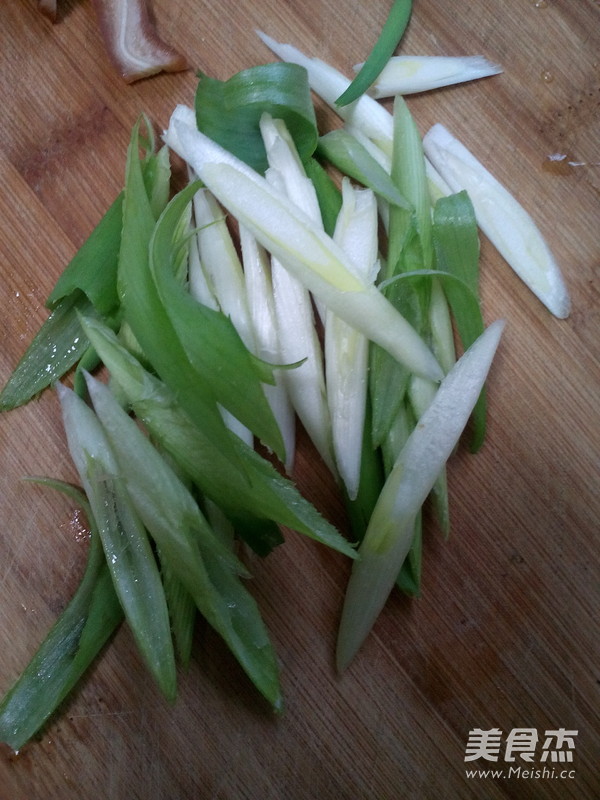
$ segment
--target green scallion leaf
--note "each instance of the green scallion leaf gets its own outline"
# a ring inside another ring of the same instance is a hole
[[[158,222],[151,238],[149,268],[165,311],[192,367],[211,390],[216,400],[284,460],[284,446],[280,431],[264,393],[262,382],[275,383],[272,367],[254,356],[248,350],[228,317],[197,302],[176,279],[173,261],[182,242],[177,240],[178,222],[199,185],[191,184],[171,200]]]
[[[356,137],[347,131],[341,128],[330,132],[320,137],[317,152],[321,156],[329,161],[342,172],[372,190],[381,198],[391,204],[410,211],[412,207],[386,171],[367,150]]]
[[[336,100],[337,106],[345,106],[357,99],[374,83],[398,45],[408,25],[412,11],[412,0],[394,0],[392,7],[376,42],[365,62],[351,84]]]
[[[480,309],[479,290],[479,239],[474,209],[467,192],[463,191],[438,200],[434,207],[433,220],[433,242],[437,268],[457,277],[457,281],[444,280],[443,287],[452,311],[463,347],[468,348],[483,331],[484,325]],[[481,446],[485,437],[487,408],[486,395],[484,389],[473,412],[473,427],[471,445],[471,451],[476,452]]]
[[[70,485],[48,479],[34,479],[38,482],[67,493],[86,513],[91,532],[90,545],[84,576],[77,590],[16,682],[0,702],[0,739],[17,751],[39,731],[82,677],[122,620],[123,613],[113,587],[99,536],[85,496]]]
[[[201,74],[196,93],[195,104],[197,125],[201,131],[262,174],[267,169],[267,159],[259,128],[259,122],[263,113],[268,113],[274,118],[283,119],[291,133],[302,160],[308,159],[314,152],[318,137],[313,104],[311,100],[306,71],[298,65],[278,62],[250,68],[238,73],[224,82]]]
[[[109,208],[93,231],[63,271],[48,298],[47,305],[51,308],[77,290],[83,291],[99,314],[111,313],[119,303],[116,286],[117,270],[121,236],[123,197],[122,192]]]
[[[189,491],[161,454],[156,450],[134,421],[121,407],[109,388],[88,375],[88,385],[93,404],[115,455],[126,492],[149,533],[156,541],[162,561],[189,594],[204,617],[224,638],[254,683],[276,708],[280,703],[277,662],[256,604],[240,583],[238,575],[248,573],[232,552],[210,529]],[[190,632],[179,631],[186,639]]]
[[[342,203],[340,191],[331,177],[318,161],[314,158],[309,158],[304,162],[304,166],[307,176],[312,182],[315,187],[324,229],[329,236],[333,235],[337,219]]]
[[[354,558],[354,551],[332,525],[326,521],[300,493],[292,482],[281,476],[275,468],[233,434],[229,434],[236,457],[233,461],[201,430],[194,425],[179,404],[175,396],[163,383],[146,371],[136,359],[120,344],[112,331],[98,321],[83,320],[84,329],[101,356],[103,361],[152,435],[171,456],[183,473],[191,478],[205,496],[215,502],[231,520],[249,524],[249,520],[269,520],[298,531]]]
[[[57,384],[69,449],[90,505],[91,512],[100,537],[114,586],[128,623],[143,658],[166,698],[173,701],[176,694],[176,680],[175,661],[167,607],[155,557],[141,519],[137,513],[129,496],[110,444],[96,415],[74,392],[61,384]]]
[[[77,290],[67,297],[58,301],[50,315],[42,325],[14,370],[0,395],[0,411],[6,411],[23,405],[66,373],[78,361],[89,345],[81,330],[77,312],[88,314],[92,313],[92,305],[85,295]]]
[[[156,224],[144,182],[139,153],[139,122],[134,128],[128,152],[123,217],[123,233],[119,264],[118,282],[125,322],[130,328],[147,360],[166,383],[177,393],[179,401],[196,424],[204,429],[217,446],[233,461],[236,457],[213,393],[203,377],[193,368],[161,299],[150,266],[150,246]]]

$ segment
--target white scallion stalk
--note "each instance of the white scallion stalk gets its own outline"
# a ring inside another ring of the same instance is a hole
[[[454,339],[454,334],[451,316],[447,300],[439,280],[434,279],[431,283],[431,292],[428,312],[433,352],[445,373],[449,372],[456,360],[456,353]]]
[[[265,113],[260,119],[260,128],[267,156],[270,171],[277,171],[281,179],[279,186],[280,190],[308,216],[318,228],[323,228],[322,217],[316,192],[313,182],[307,177],[296,147],[284,121],[279,119],[273,119],[270,115]],[[325,319],[326,310],[317,298],[313,298],[322,321]]]
[[[325,353],[327,397],[331,416],[334,453],[340,475],[350,499],[355,499],[359,489],[362,445],[368,384],[368,341],[364,335],[329,311],[326,318],[325,331]],[[342,204],[333,239],[347,252],[359,275],[367,282],[375,279],[378,267],[377,205],[374,194],[369,190],[353,188],[348,179],[344,178],[342,184]]]
[[[280,349],[284,362],[289,364],[303,362],[297,367],[284,373],[283,379],[293,406],[306,431],[329,468],[335,473],[335,464],[332,448],[331,420],[327,403],[322,350],[316,330],[311,295],[303,284],[283,267],[275,256],[272,260],[272,278],[274,303],[277,320]],[[274,120],[265,113],[261,118],[260,127],[269,166],[266,175],[267,181],[304,212],[321,231],[322,219],[314,186],[306,175],[292,138],[283,120]]]
[[[188,265],[188,286],[191,295],[202,304],[214,310],[219,310],[219,305],[202,264],[200,256],[197,236],[193,235],[190,239],[188,253],[189,258]],[[197,176],[188,165],[188,177],[190,182],[197,180]],[[195,214],[192,213],[192,225],[195,230],[198,226],[195,220]]]
[[[247,348],[252,352],[256,353],[256,341],[248,307],[242,267],[226,223],[223,212],[216,199],[208,189],[201,189],[194,195],[193,204],[195,221],[197,228],[196,239],[200,261],[207,278],[207,286],[213,286],[216,300],[221,311],[228,316]],[[247,444],[253,447],[253,435],[250,430],[225,409],[221,408],[221,413],[228,428]]]
[[[194,123],[190,126],[188,109],[181,112],[175,111],[165,137],[168,145],[193,167],[205,184],[231,213],[256,236],[257,240],[317,297],[340,317],[356,327],[414,372],[434,380],[440,380],[443,373],[429,349],[412,327],[394,308],[374,285],[367,285],[355,276],[344,252],[283,194],[270,187],[267,181],[238,159],[198,131]]]
[[[257,356],[272,364],[285,364],[279,341],[270,263],[268,254],[244,226],[240,226],[240,241],[246,289],[249,307],[257,342]],[[264,391],[279,427],[283,438],[286,456],[285,466],[288,473],[292,473],[295,457],[295,416],[285,384],[283,371],[279,370],[274,373],[276,383],[273,385],[265,384]]]
[[[499,74],[503,71],[500,66],[491,62],[483,56],[465,56],[457,57],[435,56],[394,56],[388,62],[369,91],[370,95],[375,98],[383,98],[426,91]],[[361,68],[362,64],[354,66],[356,72]]]
[[[316,225],[323,227],[321,214],[315,187],[311,180],[307,177],[296,147],[284,121],[279,119],[273,119],[270,115],[265,113],[260,119],[260,129],[266,151],[269,167],[278,171],[281,176],[286,195],[313,220]]]
[[[437,390],[437,385],[421,378],[412,376],[409,382],[408,397],[413,412],[416,419],[420,419],[435,398]],[[435,481],[431,491],[436,517],[444,535],[448,536],[450,529],[448,487],[447,481],[446,466],[443,465],[438,476]]]
[[[497,179],[441,124],[435,124],[424,137],[425,151],[437,170],[453,191],[467,190],[473,204],[478,224],[506,261],[544,305],[558,318],[567,318],[570,308],[570,298],[559,267],[539,229],[531,216]]]
[[[197,237],[193,236],[190,241],[189,252],[188,283],[190,294],[200,303],[214,310],[219,310],[219,305],[211,288],[201,262],[198,246]]]
[[[301,282],[287,271],[277,258],[272,258],[272,279],[280,347],[285,363],[294,364],[303,361],[299,365],[284,372],[282,378],[293,406],[308,435],[332,473],[336,474],[332,445],[331,422],[326,396],[323,359],[309,294]]]
[[[428,181],[430,195],[433,205],[438,199],[451,195],[452,191],[450,187],[435,168],[429,159],[426,156],[425,161],[426,173]]]
[[[456,445],[482,389],[503,331],[504,321],[498,320],[490,325],[460,359],[442,382],[433,401],[422,416],[401,451],[380,495],[359,550],[359,558],[354,561],[343,609],[337,645],[337,667],[341,671],[347,667],[364,641],[386,601],[413,540],[415,518],[446,462]]]
[[[233,324],[246,346],[251,352],[255,352],[255,339],[248,308],[242,267],[226,223],[225,216],[216,199],[208,189],[201,189],[194,195],[193,203],[200,260],[211,284],[214,288],[216,298],[223,313],[230,317]]]

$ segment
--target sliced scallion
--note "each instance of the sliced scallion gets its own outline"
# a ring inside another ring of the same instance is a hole
[[[85,495],[72,487],[50,479],[36,479],[41,483],[68,493],[86,514],[91,533],[87,562],[84,575],[75,593],[52,627],[23,672],[0,702],[0,739],[17,751],[39,731],[80,680],[124,617],[107,567],[101,542]]]
[[[410,210],[410,204],[391,179],[389,174],[357,138],[348,131],[341,128],[330,132],[320,137],[317,152],[348,176],[372,190],[389,203]]]
[[[102,544],[116,593],[141,654],[167,700],[174,700],[176,693],[176,679],[175,662],[167,606],[155,557],[143,525],[124,487],[115,457],[100,423],[91,409],[73,392],[62,385],[57,385],[69,450],[80,476]]]
[[[502,67],[491,62],[483,56],[461,56],[457,57],[437,56],[416,56],[398,55],[390,58],[369,90],[369,94],[376,99],[417,93],[491,76],[502,72]],[[361,63],[355,67],[356,71],[362,68]]]
[[[329,311],[325,326],[325,342],[327,398],[331,415],[333,444],[337,466],[350,500],[355,500],[358,494],[360,481],[362,448],[368,390],[368,359],[369,343],[365,336]],[[367,189],[357,189],[351,186],[348,179],[344,179],[342,186],[343,203],[334,235],[334,239],[351,259],[358,274],[366,281],[374,281],[378,270],[377,204],[373,193]]]
[[[92,312],[92,304],[79,290],[57,302],[55,307],[38,331],[9,378],[0,395],[0,411],[6,411],[23,405],[64,375],[83,356],[89,344],[82,332],[77,315],[78,311],[88,314]]]
[[[201,613],[223,637],[254,683],[276,708],[281,704],[276,660],[265,628],[255,603],[239,582],[238,575],[248,573],[224,542],[215,535],[189,492],[180,479],[120,405],[106,386],[89,376],[88,383],[94,407],[104,427],[120,468],[124,483],[137,512],[157,544],[163,560],[192,597]],[[238,625],[236,619],[244,618],[245,626]],[[231,595],[235,596],[236,607],[231,606]]]
[[[354,551],[336,529],[322,517],[289,480],[280,475],[274,467],[240,440],[230,434],[236,457],[233,461],[191,422],[170,390],[155,377],[146,371],[136,359],[120,344],[112,331],[97,320],[90,319],[82,321],[84,328],[113,377],[118,382],[133,408],[153,436],[170,455],[182,471],[235,522],[239,520],[270,520],[298,531],[354,558]]]
[[[504,326],[502,320],[489,325],[484,333],[459,360],[442,382],[433,401],[420,419],[400,453],[382,491],[359,549],[359,557],[354,563],[346,594],[339,632],[336,658],[339,671],[347,667],[365,639],[386,601],[414,539],[415,519],[442,468],[451,454],[465,426],[485,381]]]
[[[257,240],[297,276],[310,291],[341,318],[360,329],[369,338],[387,348],[394,357],[404,362],[416,373],[438,380],[442,372],[430,351],[415,331],[387,301],[374,285],[368,285],[357,279],[348,266],[346,257],[329,237],[283,195],[275,190],[262,178],[186,122],[187,112],[182,115],[175,112],[166,141],[183,157],[190,162],[197,173],[223,204],[256,236]]]
[[[326,397],[323,355],[315,324],[312,299],[308,290],[297,277],[289,272],[274,256],[271,265],[274,304],[281,355],[284,363],[296,363],[298,367],[286,371],[282,377],[292,404],[300,420],[327,466],[335,473],[335,464],[332,452],[331,421]],[[314,187],[306,175],[293,142],[284,123],[263,113],[260,124],[269,166],[266,176],[268,183],[291,201],[321,230],[322,224],[318,201]]]
[[[472,153],[441,124],[436,124],[428,131],[423,140],[425,151],[435,167],[454,192],[467,191],[473,204],[478,224],[515,272],[550,311],[559,318],[568,317],[570,307],[570,298],[559,267],[539,229],[531,216],[514,197],[475,157]]]

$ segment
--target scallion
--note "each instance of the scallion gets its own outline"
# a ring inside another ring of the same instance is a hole
[[[365,639],[381,610],[398,576],[399,571],[413,542],[415,518],[462,433],[486,378],[504,326],[502,320],[491,324],[477,341],[459,360],[442,382],[433,401],[420,419],[400,453],[382,491],[359,549],[359,557],[354,563],[346,594],[338,638],[337,665],[340,671],[347,667]]]
[[[559,267],[547,244],[533,219],[513,196],[475,157],[471,152],[442,125],[438,123],[431,128],[424,137],[425,151],[435,167],[454,192],[467,191],[474,206],[478,224],[512,268],[548,309],[559,318],[568,317],[570,307],[570,298]]]
[[[503,69],[483,56],[460,56],[456,57],[440,56],[416,56],[398,55],[390,58],[369,90],[371,96],[378,99],[400,95],[417,93],[491,76],[501,73]],[[354,68],[358,71],[363,67],[360,63]]]

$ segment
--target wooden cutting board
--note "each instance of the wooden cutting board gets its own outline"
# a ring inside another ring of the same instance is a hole
[[[437,121],[445,123],[533,213],[562,266],[574,302],[570,318],[560,322],[544,310],[482,236],[482,292],[486,323],[503,316],[508,324],[489,382],[489,438],[476,457],[462,447],[449,463],[452,533],[446,543],[428,518],[422,596],[412,601],[394,593],[348,673],[337,677],[333,665],[334,640],[350,564],[346,560],[295,534],[265,561],[251,559],[252,587],[280,656],[286,711],[274,719],[214,633],[199,626],[190,672],[180,675],[180,696],[172,708],[162,700],[140,662],[127,629],[123,626],[56,720],[16,757],[5,748],[0,755],[1,800],[314,800],[382,800],[450,798],[600,798],[599,492],[600,420],[599,211],[600,7],[597,0],[484,0],[467,4],[417,0],[402,52],[420,54],[483,54],[505,66],[502,76],[408,99],[421,131]],[[58,275],[122,186],[125,150],[131,126],[142,111],[163,129],[176,102],[192,103],[195,72],[154,78],[132,86],[123,85],[106,58],[89,2],[68,1],[60,24],[52,26],[36,12],[34,0],[2,3],[0,34],[0,272],[0,381],[4,382],[45,315],[43,304]],[[72,594],[82,573],[87,545],[83,518],[67,499],[22,481],[24,475],[39,474],[75,480],[52,392],[0,419],[0,692],[8,689]],[[347,71],[366,56],[383,22],[391,2],[257,0],[253,3],[156,0],[154,8],[160,32],[186,54],[193,66],[221,79],[272,57],[253,33],[257,27]],[[342,503],[312,448],[302,439],[295,477],[303,491],[341,530],[346,527]],[[465,760],[470,731],[501,731],[497,761]],[[570,762],[541,761],[547,730],[575,731]],[[507,761],[506,744],[517,728],[540,737],[532,761]],[[466,776],[465,768],[500,768],[505,777]],[[556,170],[548,157],[559,152],[578,165]],[[323,126],[334,118],[319,111]]]

